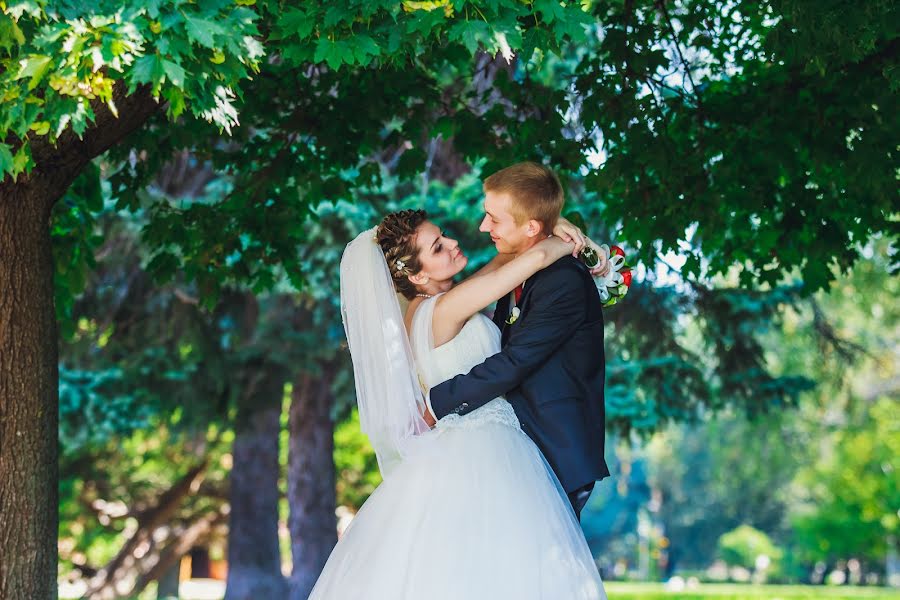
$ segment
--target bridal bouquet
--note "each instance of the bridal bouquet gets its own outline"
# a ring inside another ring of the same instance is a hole
[[[631,267],[625,261],[625,252],[619,247],[604,244],[598,247],[608,258],[610,268],[605,276],[593,276],[604,307],[612,306],[622,299],[627,293],[632,281]],[[599,263],[599,258],[596,247],[592,245],[587,245],[580,251],[580,258],[588,268],[593,270]],[[585,219],[578,211],[567,213],[565,218],[583,231],[587,231]]]
[[[631,268],[625,261],[625,253],[620,247],[603,244],[599,248],[608,258],[610,267],[608,273],[604,276],[595,276],[594,278],[604,307],[612,306],[625,297],[632,282]],[[581,257],[586,266],[593,268],[598,264],[599,258],[596,251],[593,247],[587,246],[581,251]]]

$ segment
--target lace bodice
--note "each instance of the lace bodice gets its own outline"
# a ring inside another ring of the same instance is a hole
[[[435,349],[431,342],[430,325],[435,297],[422,303],[413,318],[413,351],[420,376],[426,386],[430,388],[459,374],[466,373],[487,358],[501,351],[500,332],[491,320],[479,313],[470,318],[459,333],[451,340]],[[438,429],[463,426],[468,427],[488,422],[502,423],[519,429],[519,422],[513,409],[501,396],[464,415],[451,414],[440,420],[437,425]],[[427,339],[429,343],[423,343],[423,338]]]

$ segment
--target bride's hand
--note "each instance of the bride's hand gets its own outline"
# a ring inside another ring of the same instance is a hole
[[[553,235],[558,237],[565,241],[575,244],[572,255],[576,257],[586,245],[587,239],[583,232],[579,228],[563,217],[560,216],[553,230]]]
[[[543,251],[546,255],[548,260],[548,264],[551,264],[557,260],[567,255],[572,254],[573,242],[567,241],[560,237],[553,236],[546,238],[534,246]]]
[[[610,267],[608,254],[597,244],[589,238],[586,237],[587,245],[594,250],[598,258],[598,264],[590,270],[591,275],[595,277],[599,276],[604,277],[609,273]]]

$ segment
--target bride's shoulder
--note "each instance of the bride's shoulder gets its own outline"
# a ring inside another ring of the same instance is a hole
[[[412,329],[416,316],[419,312],[419,310],[426,302],[434,302],[443,294],[439,294],[432,297],[416,297],[409,301],[408,305],[404,314],[404,322],[409,333]]]

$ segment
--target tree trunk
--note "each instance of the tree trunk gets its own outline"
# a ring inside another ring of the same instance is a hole
[[[279,468],[279,438],[283,379],[264,367],[257,367],[241,393],[239,402],[233,451],[233,467],[230,479],[230,523],[228,543],[228,571],[225,600],[257,600],[263,598],[284,598],[288,591],[287,580],[282,576],[278,534]]]
[[[337,540],[335,510],[336,499],[333,454],[334,425],[331,416],[332,399],[331,388],[331,371],[327,370],[319,375],[304,373],[297,378],[294,386],[290,411],[290,436],[288,478],[289,519],[292,543],[293,569],[291,579],[290,600],[306,600]]]
[[[56,599],[58,508],[58,459],[57,452],[58,408],[57,326],[55,317],[53,280],[54,268],[48,224],[51,204],[34,187],[21,190],[4,190],[0,195],[0,550],[0,598],[39,600]]]
[[[159,108],[146,85],[127,97],[124,83],[113,90],[121,117],[112,114],[104,102],[94,103],[94,123],[80,139],[70,128],[53,145],[45,141],[46,136],[36,138],[31,149],[36,166],[30,174],[20,174],[18,181],[0,177],[0,549],[0,598],[41,600],[57,598],[58,466],[58,365],[57,328],[54,305],[54,269],[49,224],[52,205],[61,197],[86,163],[144,123]]]
[[[180,596],[179,594],[180,582],[180,569],[177,560],[165,570],[162,576],[158,579],[157,600],[178,600]]]

